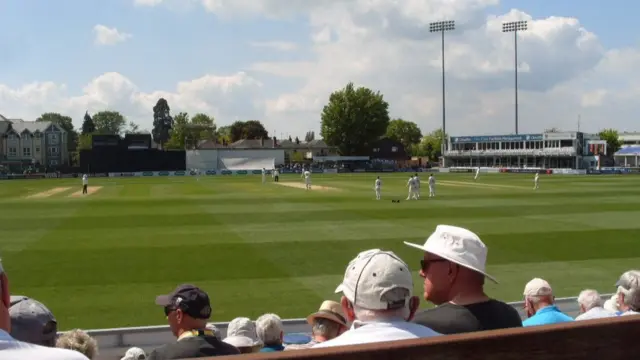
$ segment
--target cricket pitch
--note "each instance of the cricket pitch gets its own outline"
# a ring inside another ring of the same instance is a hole
[[[34,199],[46,198],[62,192],[66,191],[70,189],[70,187],[56,187],[45,191],[41,192],[28,196],[27,197],[27,198]]]
[[[278,182],[274,184],[276,184],[289,187],[301,189],[306,189],[306,185],[304,183],[294,182]],[[317,185],[311,185],[311,190],[333,191],[339,191],[339,189],[332,187],[323,186]]]
[[[88,187],[87,190],[87,194],[85,195],[91,195],[97,192],[102,189],[102,186],[95,186],[93,187]],[[83,197],[82,190],[79,190],[79,191],[73,193],[68,197]]]

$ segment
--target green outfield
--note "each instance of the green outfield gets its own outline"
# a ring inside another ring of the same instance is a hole
[[[416,273],[416,293],[421,294],[422,284],[417,274],[421,253],[403,245],[403,241],[422,242],[438,224],[462,225],[478,233],[489,247],[488,270],[501,281],[499,285],[488,284],[489,294],[508,301],[520,301],[524,284],[533,277],[544,277],[552,283],[558,296],[576,296],[583,288],[595,288],[602,292],[613,292],[616,278],[627,269],[640,267],[640,176],[541,176],[541,190],[533,192],[533,175],[482,174],[477,183],[473,183],[471,174],[438,174],[437,199],[426,199],[427,186],[423,185],[423,200],[392,203],[391,199],[405,199],[407,174],[383,174],[383,201],[376,201],[373,190],[374,174],[342,175],[313,175],[313,184],[327,188],[308,191],[293,187],[260,182],[259,176],[235,177],[108,178],[91,179],[92,195],[74,196],[81,188],[80,179],[0,181],[0,254],[11,281],[11,293],[35,297],[53,310],[62,329],[118,327],[167,324],[161,309],[154,305],[155,295],[171,291],[178,283],[191,282],[209,291],[214,309],[213,321],[228,321],[237,316],[253,317],[272,311],[284,318],[303,317],[315,310],[324,299],[338,299],[334,292],[350,259],[367,248],[389,249],[400,255]],[[300,183],[300,177],[283,175],[280,182]]]

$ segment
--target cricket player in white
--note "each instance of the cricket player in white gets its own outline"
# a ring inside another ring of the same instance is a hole
[[[375,181],[374,189],[375,189],[376,196],[376,200],[380,200],[381,198],[381,181],[379,177],[379,175]]]
[[[272,175],[273,177],[275,182],[279,182],[279,172],[277,168],[274,168],[272,171]]]
[[[407,181],[407,186],[409,189],[408,196],[406,200],[415,199],[417,200],[415,192],[415,181],[414,177],[410,176],[408,182]]]
[[[476,170],[475,174],[474,181],[477,180],[478,177],[480,172],[480,167],[477,167]]]
[[[415,193],[417,199],[420,199],[420,192],[421,184],[420,179],[417,173],[414,175]]]
[[[310,190],[311,188],[311,172],[307,170],[304,170],[302,174],[303,179],[304,177],[306,190]]]
[[[87,174],[84,174],[82,178],[83,187],[82,194],[87,194],[88,182],[88,178]]]
[[[534,178],[534,190],[539,189],[539,174],[537,171]]]
[[[262,170],[262,183],[265,184],[266,182],[266,170],[264,167]]]
[[[435,185],[436,183],[435,178],[432,173],[428,178],[429,192],[429,197],[435,197]]]

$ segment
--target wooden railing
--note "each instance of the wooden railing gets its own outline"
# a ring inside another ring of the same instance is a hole
[[[489,359],[493,360],[528,359],[561,360],[574,359],[623,360],[640,359],[640,345],[637,340],[640,335],[640,315],[573,322],[553,325],[479,332],[414,340],[408,340],[331,348],[300,350],[274,353],[262,353],[210,358],[210,360],[229,360],[233,359],[254,360],[284,359],[327,360],[347,359],[352,360],[447,360],[457,359],[464,360]]]

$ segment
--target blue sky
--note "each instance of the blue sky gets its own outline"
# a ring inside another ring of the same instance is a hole
[[[321,7],[302,9],[285,18],[273,19],[248,10],[245,15],[241,11],[213,13],[205,11],[198,0],[192,0],[189,6],[168,5],[134,6],[133,0],[67,0],[63,1],[31,0],[0,0],[0,22],[7,31],[0,32],[0,84],[8,95],[0,96],[0,113],[29,118],[34,115],[18,98],[31,90],[23,88],[28,84],[48,82],[58,87],[65,83],[66,88],[56,88],[55,95],[40,89],[38,95],[29,95],[30,101],[43,95],[42,108],[50,105],[57,110],[81,111],[82,105],[89,108],[125,106],[121,110],[135,121],[143,116],[137,107],[148,93],[161,92],[177,93],[176,83],[197,79],[207,75],[230,76],[243,72],[262,85],[258,94],[257,86],[250,93],[260,105],[247,103],[245,110],[239,98],[222,100],[237,107],[227,109],[217,103],[217,94],[201,95],[208,104],[200,107],[220,110],[222,124],[232,121],[231,117],[260,117],[272,127],[294,121],[293,130],[301,133],[319,121],[320,102],[329,96],[326,89],[337,89],[350,80],[383,89],[395,89],[398,84],[391,83],[393,78],[402,78],[404,73],[381,80],[364,76],[362,72],[347,72],[338,60],[333,70],[327,68],[326,48],[310,40],[324,26],[344,35],[334,43],[349,43],[344,26],[338,19],[350,11],[357,12],[356,5],[335,5],[335,15],[315,16],[320,10],[329,14],[334,5],[327,3],[327,10]],[[629,1],[615,0],[608,1],[584,0],[524,1],[504,0],[497,5],[483,8],[481,14],[468,9],[470,16],[502,15],[514,9],[532,16],[535,21],[554,17],[578,17],[581,26],[596,35],[599,43],[606,50],[627,48],[637,50],[639,43],[640,26],[633,19],[640,5]],[[131,104],[110,103],[109,96],[103,94],[99,99],[77,98],[93,79],[110,72],[119,74],[135,85],[139,103]],[[407,103],[410,94],[399,93],[390,95],[402,110],[393,115],[416,119],[421,126],[431,127],[440,110],[417,103]],[[109,46],[95,44],[94,26],[99,24],[133,36],[125,41]],[[606,56],[603,52],[582,75],[572,76],[571,81],[589,81],[590,92],[600,87],[591,77]],[[252,42],[292,42],[298,47],[288,51],[252,46]],[[291,64],[316,63],[318,74],[313,74],[315,67],[307,64],[310,75],[286,73]],[[422,88],[410,90],[416,97],[439,96],[436,90]],[[489,113],[503,113],[507,119],[509,104],[494,104],[495,109],[485,109]],[[188,95],[176,96],[177,107],[189,112]],[[548,56],[556,56],[551,37],[544,50]],[[391,31],[375,28],[373,33],[392,37]],[[363,40],[363,55],[375,47],[373,39],[370,46]],[[483,49],[502,54],[499,43]],[[271,10],[280,0],[263,0]],[[437,68],[424,70],[432,75],[437,78]],[[443,0],[424,0],[425,6]],[[563,84],[554,84],[546,88],[561,89]],[[509,87],[512,81],[506,81],[497,87]],[[391,56],[370,54],[373,59]],[[335,73],[335,84],[326,84]],[[381,17],[392,13],[381,9]],[[605,88],[612,93],[620,89],[609,89],[610,83]],[[389,48],[401,43],[398,38]],[[458,0],[465,5],[474,1]],[[303,117],[304,125],[295,125]],[[559,119],[565,115],[557,113],[554,117]],[[461,5],[459,12],[468,11]],[[398,69],[407,65],[403,60]],[[247,92],[237,96],[248,97]],[[224,91],[226,97],[234,95]],[[461,107],[458,111],[470,111]]]

